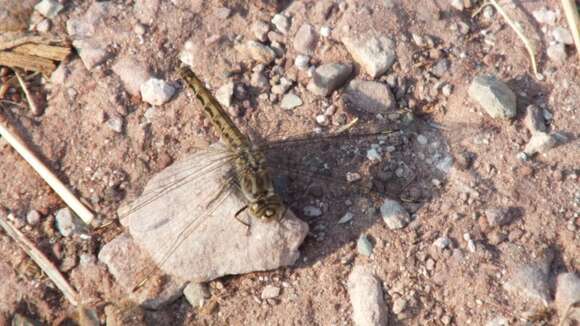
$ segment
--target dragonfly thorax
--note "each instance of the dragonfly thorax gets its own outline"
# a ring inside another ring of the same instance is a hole
[[[265,159],[261,152],[247,149],[242,149],[239,153],[239,157],[236,161],[236,171],[241,192],[249,203],[248,207],[251,215],[259,219],[268,220],[278,220],[282,217],[284,206],[280,197],[275,193],[271,177],[266,167]]]

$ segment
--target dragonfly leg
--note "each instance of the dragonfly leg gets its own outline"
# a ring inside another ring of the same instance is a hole
[[[235,219],[242,224],[246,226],[247,230],[248,235],[249,234],[250,226],[250,224],[249,223],[242,220],[239,216],[242,213],[248,208],[248,205],[245,205],[237,211],[234,216]]]

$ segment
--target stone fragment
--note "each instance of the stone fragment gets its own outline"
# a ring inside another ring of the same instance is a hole
[[[552,31],[552,35],[556,41],[563,44],[570,45],[574,44],[574,41],[572,36],[569,30],[563,27],[559,26]]]
[[[557,63],[562,63],[566,61],[567,57],[566,49],[565,48],[564,44],[557,42],[553,42],[555,43],[550,44],[547,50],[546,51],[548,57],[552,60]]]
[[[545,132],[535,132],[530,139],[526,145],[524,152],[526,155],[531,156],[537,153],[544,153],[558,145],[558,141],[556,137]]]
[[[348,108],[372,114],[382,113],[385,114],[395,106],[395,99],[388,86],[380,82],[360,80],[352,80],[345,89],[342,98],[343,101]]]
[[[306,55],[299,54],[295,59],[294,63],[296,67],[300,70],[307,70],[309,66],[310,57]]]
[[[65,7],[58,2],[54,0],[42,0],[36,5],[34,6],[35,10],[45,17],[49,18],[53,18]]]
[[[542,110],[538,107],[534,105],[529,105],[526,109],[526,114],[524,120],[524,124],[526,127],[532,134],[536,132],[545,132],[547,129],[545,122],[544,116]]]
[[[543,267],[538,264],[526,264],[515,268],[511,276],[504,286],[507,290],[526,299],[534,301],[547,305],[550,300],[550,294],[549,279],[547,273]]]
[[[67,206],[65,208],[58,210],[55,217],[56,221],[56,226],[59,232],[62,236],[67,237],[73,234],[77,229],[77,225],[75,219],[76,219],[71,210]]]
[[[490,208],[485,211],[485,213],[489,226],[500,226],[508,224],[511,222],[511,216],[509,212],[509,209],[505,208]]]
[[[448,248],[451,244],[451,242],[449,238],[445,236],[444,236],[437,238],[433,243],[434,246],[442,250]]]
[[[478,103],[492,118],[509,119],[515,117],[516,113],[516,96],[506,84],[492,75],[481,75],[474,78],[469,88],[468,92],[471,99]]]
[[[291,92],[286,94],[285,94],[282,99],[280,105],[283,109],[288,110],[290,110],[302,105],[304,103],[303,102],[300,97]]]
[[[280,294],[281,289],[278,287],[271,285],[267,285],[262,291],[261,295],[261,299],[263,300],[272,299],[278,297]]]
[[[194,307],[201,307],[204,305],[206,300],[210,298],[210,293],[206,284],[204,283],[198,283],[192,282],[187,285],[183,291],[183,293],[187,301]]]
[[[143,101],[153,105],[161,105],[165,103],[171,99],[175,92],[175,89],[163,80],[155,78],[151,78],[141,85],[140,90]]]
[[[157,309],[168,303],[172,302],[180,296],[185,283],[183,279],[163,276],[155,266],[153,261],[142,251],[136,245],[129,235],[125,234],[121,234],[106,244],[100,251],[98,255],[99,261],[106,265],[108,270],[125,292],[129,294],[130,299],[147,308],[153,309]],[[133,290],[145,279],[147,279],[142,288],[136,291]],[[161,284],[154,284],[162,280]],[[157,287],[161,287],[156,290],[153,290]]]
[[[313,206],[305,206],[303,209],[304,215],[308,217],[318,217],[322,215],[322,211],[319,207]]]
[[[315,69],[311,81],[307,84],[307,89],[315,95],[326,96],[330,94],[345,83],[351,75],[352,71],[352,66],[346,64],[332,63],[322,65]]]
[[[223,160],[223,147],[216,146],[204,151],[199,151],[184,159],[174,163],[151,179],[145,188],[143,195],[125,209],[119,212],[120,216],[126,216],[128,228],[137,245],[144,249],[157,264],[163,261],[162,269],[173,276],[196,282],[206,282],[223,276],[275,269],[284,266],[292,265],[299,257],[298,249],[308,232],[307,224],[297,219],[290,210],[283,210],[286,214],[280,221],[271,223],[253,218],[245,212],[238,217],[251,225],[249,227],[231,219],[247,202],[236,193],[223,192],[223,180],[229,176],[230,167],[226,164],[216,165],[217,160]],[[151,201],[151,194],[161,187],[177,182],[191,176],[191,171],[205,171],[196,176],[195,182],[187,182]],[[128,214],[126,210],[132,207],[139,207],[146,202],[146,209],[137,209]],[[168,252],[172,253],[164,262]],[[206,166],[216,167],[211,169]]]
[[[253,23],[252,27],[252,31],[254,35],[259,41],[264,42],[268,40],[268,32],[270,31],[270,27],[266,22],[259,20],[258,20]]]
[[[277,30],[286,35],[290,27],[290,19],[282,14],[277,14],[275,15],[274,15],[271,21],[274,26],[275,26]]]
[[[250,40],[245,43],[241,46],[236,47],[239,51],[258,63],[269,64],[274,61],[276,55],[274,51],[269,47],[256,41]]]
[[[382,217],[388,228],[392,230],[404,228],[411,220],[410,215],[400,203],[394,200],[389,199],[385,199],[380,209]]]
[[[555,11],[550,10],[546,8],[541,8],[541,9],[533,11],[532,14],[533,16],[538,22],[543,24],[554,25],[557,19],[557,15]]]
[[[51,24],[50,20],[46,19],[44,19],[35,26],[36,30],[41,33],[46,33],[50,30]]]
[[[565,317],[565,313],[568,312],[567,319],[571,321],[580,322],[580,308],[578,305],[580,302],[580,278],[574,273],[562,273],[557,276],[557,284],[555,296],[555,305],[557,309],[559,317],[562,319]],[[576,307],[570,307],[575,304],[576,304]]]
[[[486,322],[485,326],[510,326],[510,324],[508,320],[506,318],[502,316],[498,316]]]
[[[234,88],[235,86],[233,81],[231,81],[227,83],[218,88],[215,94],[215,96],[218,101],[221,105],[225,107],[229,107],[232,105],[232,101],[234,93]]]
[[[151,76],[146,66],[135,59],[131,57],[126,56],[119,59],[112,67],[113,72],[118,75],[122,82],[124,87],[128,93],[134,96],[141,96],[140,90],[142,85],[151,78]]]
[[[80,40],[87,39],[94,36],[95,32],[105,27],[102,19],[108,15],[111,5],[109,2],[93,2],[87,11],[81,17],[68,19],[66,25],[67,32],[73,40]]]
[[[113,115],[106,121],[106,125],[112,130],[117,133],[122,133],[123,131],[123,118],[117,115]]]
[[[385,305],[381,283],[373,274],[368,267],[360,265],[356,265],[349,276],[347,285],[350,299],[353,310],[352,319],[355,326],[375,326],[387,324],[387,312],[385,309]]]
[[[313,54],[316,48],[318,40],[318,35],[313,26],[309,24],[303,24],[300,28],[295,35],[293,45],[295,50],[300,53],[307,54]]]
[[[41,216],[40,214],[37,210],[31,209],[26,216],[27,223],[30,225],[36,225],[40,222]]]
[[[357,241],[357,252],[361,255],[366,256],[368,257],[372,255],[373,249],[372,243],[370,241],[367,236],[363,234],[364,235],[361,235]]]
[[[372,78],[376,78],[385,73],[391,66],[394,62],[396,57],[394,41],[384,36],[378,36],[362,35],[364,36],[350,37],[345,37],[341,39],[346,48],[353,58]]]
[[[108,56],[108,52],[102,48],[93,41],[85,40],[77,40],[73,41],[73,45],[77,50],[80,57],[87,70],[90,70],[104,62]]]

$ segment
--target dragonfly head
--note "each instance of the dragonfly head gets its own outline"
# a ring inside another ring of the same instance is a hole
[[[286,209],[280,198],[275,194],[270,194],[272,195],[262,198],[258,199],[249,205],[250,214],[255,217],[261,220],[266,221],[277,221],[281,220]]]

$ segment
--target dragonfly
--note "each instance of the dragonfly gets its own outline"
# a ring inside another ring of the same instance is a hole
[[[211,121],[213,128],[222,140],[222,146],[209,152],[205,165],[201,166],[195,162],[180,162],[176,174],[163,181],[155,188],[146,190],[136,202],[121,210],[119,214],[121,219],[130,217],[135,213],[171,196],[171,192],[179,192],[184,185],[202,181],[204,176],[227,165],[232,166],[219,191],[208,200],[206,213],[193,217],[178,235],[173,235],[173,242],[161,259],[157,260],[159,266],[163,265],[203,220],[212,214],[232,188],[238,190],[245,204],[232,216],[249,230],[253,220],[266,223],[280,223],[291,204],[285,199],[293,196],[283,195],[286,189],[276,184],[273,172],[284,172],[290,175],[297,175],[321,181],[332,186],[327,188],[347,187],[367,194],[371,193],[384,197],[387,191],[378,189],[370,182],[348,182],[332,177],[331,167],[324,161],[318,161],[309,155],[294,155],[299,160],[290,160],[287,155],[281,158],[278,154],[286,152],[288,147],[296,148],[300,146],[307,148],[307,153],[333,151],[338,143],[345,140],[352,142],[370,140],[382,142],[394,136],[401,135],[398,130],[387,129],[357,134],[348,133],[344,127],[337,133],[320,137],[310,134],[287,138],[277,141],[270,141],[260,144],[252,142],[248,136],[240,130],[215,98],[190,68],[182,67],[179,71],[179,75],[199,102],[206,117]],[[344,165],[342,169],[353,164],[342,164],[346,161],[357,161],[356,149],[335,166]],[[244,220],[241,217],[244,212],[248,213],[248,219]],[[315,151],[307,146],[318,146]],[[297,192],[303,194],[307,192],[302,189]],[[195,155],[191,160],[200,160]]]

